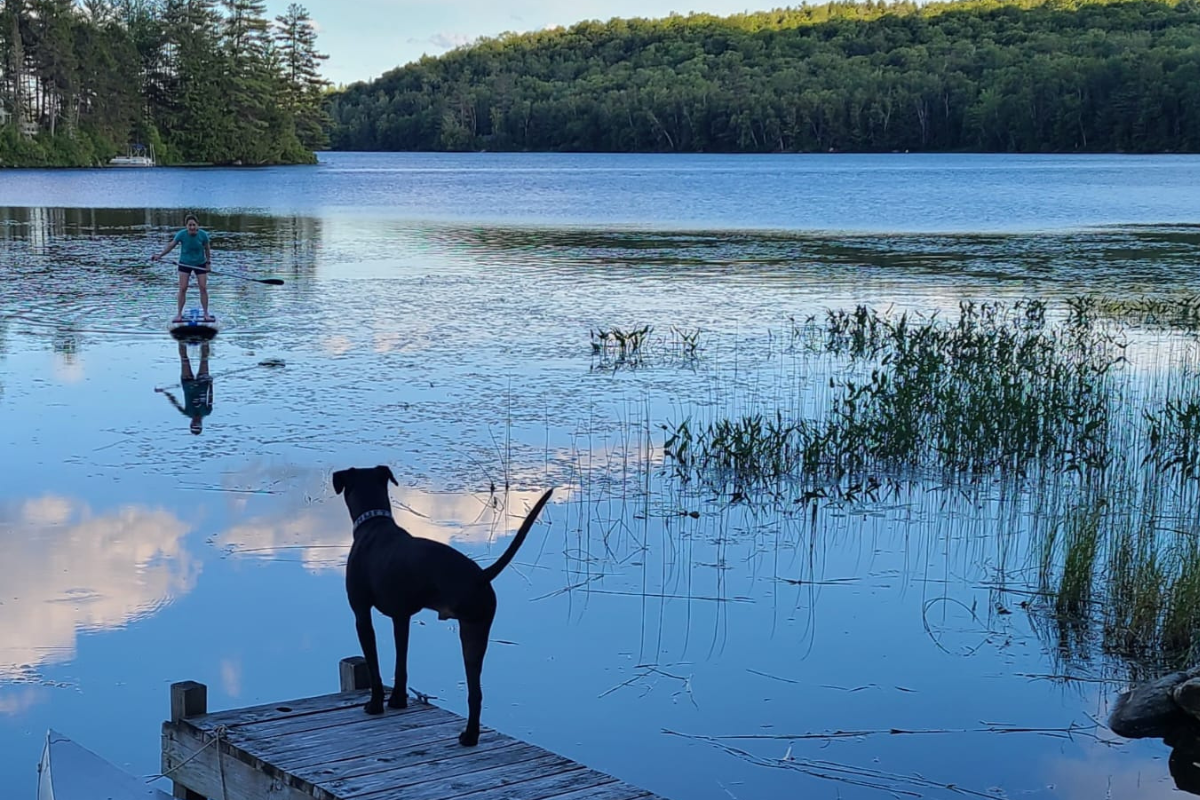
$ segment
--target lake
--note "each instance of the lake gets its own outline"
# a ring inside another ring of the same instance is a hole
[[[0,171],[0,545],[0,782],[13,797],[32,796],[45,729],[52,726],[137,775],[155,775],[170,682],[203,681],[213,710],[335,692],[338,659],[360,653],[342,582],[351,522],[329,476],[345,466],[391,465],[397,522],[491,564],[543,489],[557,491],[512,565],[495,581],[500,604],[484,673],[484,723],[676,800],[775,797],[1179,797],[1163,742],[1120,740],[1101,724],[1128,681],[1186,660],[1189,605],[1156,606],[1150,595],[1177,597],[1196,555],[1197,477],[1165,448],[1188,441],[1186,401],[1199,396],[1200,157],[902,155],[722,156],[329,153],[314,168]],[[213,237],[212,307],[224,326],[210,346],[180,346],[166,335],[177,282],[172,266],[149,262],[192,210]],[[425,611],[413,620],[409,684],[459,714],[467,707],[456,627]],[[213,409],[197,424],[179,409],[182,374],[203,364],[213,378]],[[377,617],[383,673],[392,669],[391,639]],[[918,349],[926,359],[909,374],[896,365]],[[271,287],[237,277],[284,279]]]

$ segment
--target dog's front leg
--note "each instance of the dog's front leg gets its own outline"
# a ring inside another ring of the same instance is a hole
[[[384,710],[384,695],[375,636],[372,622],[370,606],[363,610],[355,610],[356,630],[368,669],[371,694],[370,700],[364,707],[367,714],[381,714]]]
[[[392,692],[388,702],[389,707],[395,709],[407,708],[407,672],[406,668],[408,643],[411,624],[411,616],[398,616],[393,619],[396,657],[395,672],[395,680]]]

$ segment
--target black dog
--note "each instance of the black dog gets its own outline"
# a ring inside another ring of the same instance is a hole
[[[332,482],[335,492],[343,495],[355,527],[346,572],[347,593],[370,678],[371,696],[365,707],[367,714],[383,714],[383,687],[371,614],[372,606],[393,619],[396,653],[395,683],[387,706],[400,709],[407,706],[406,657],[411,616],[425,607],[438,612],[440,619],[458,619],[468,690],[468,723],[458,740],[464,747],[478,744],[482,698],[480,678],[490,630],[498,603],[490,582],[511,562],[553,490],[547,490],[529,513],[510,545],[497,561],[485,569],[460,552],[440,542],[414,537],[392,520],[387,481],[397,483],[387,465],[364,469],[354,468],[333,472]]]

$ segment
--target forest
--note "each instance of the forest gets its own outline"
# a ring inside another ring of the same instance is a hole
[[[315,28],[304,6],[293,3],[272,20],[261,0],[0,0],[0,166],[93,166],[140,146],[160,164],[250,164],[313,163],[315,150],[328,147],[327,82],[321,76]]]
[[[400,67],[371,82],[354,84],[330,98],[331,144],[335,150],[453,150],[648,152],[883,152],[902,151],[1193,153],[1200,149],[1200,3],[1196,0],[964,0],[926,4],[866,1],[801,6],[725,17],[697,14],[659,19],[613,19],[524,34],[504,34]]]

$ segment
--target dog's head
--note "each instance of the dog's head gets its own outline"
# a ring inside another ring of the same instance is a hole
[[[335,471],[332,476],[332,484],[336,494],[344,494],[347,506],[353,515],[376,507],[383,508],[389,507],[387,483],[398,484],[389,467],[384,465],[380,465],[373,468],[352,468]]]

